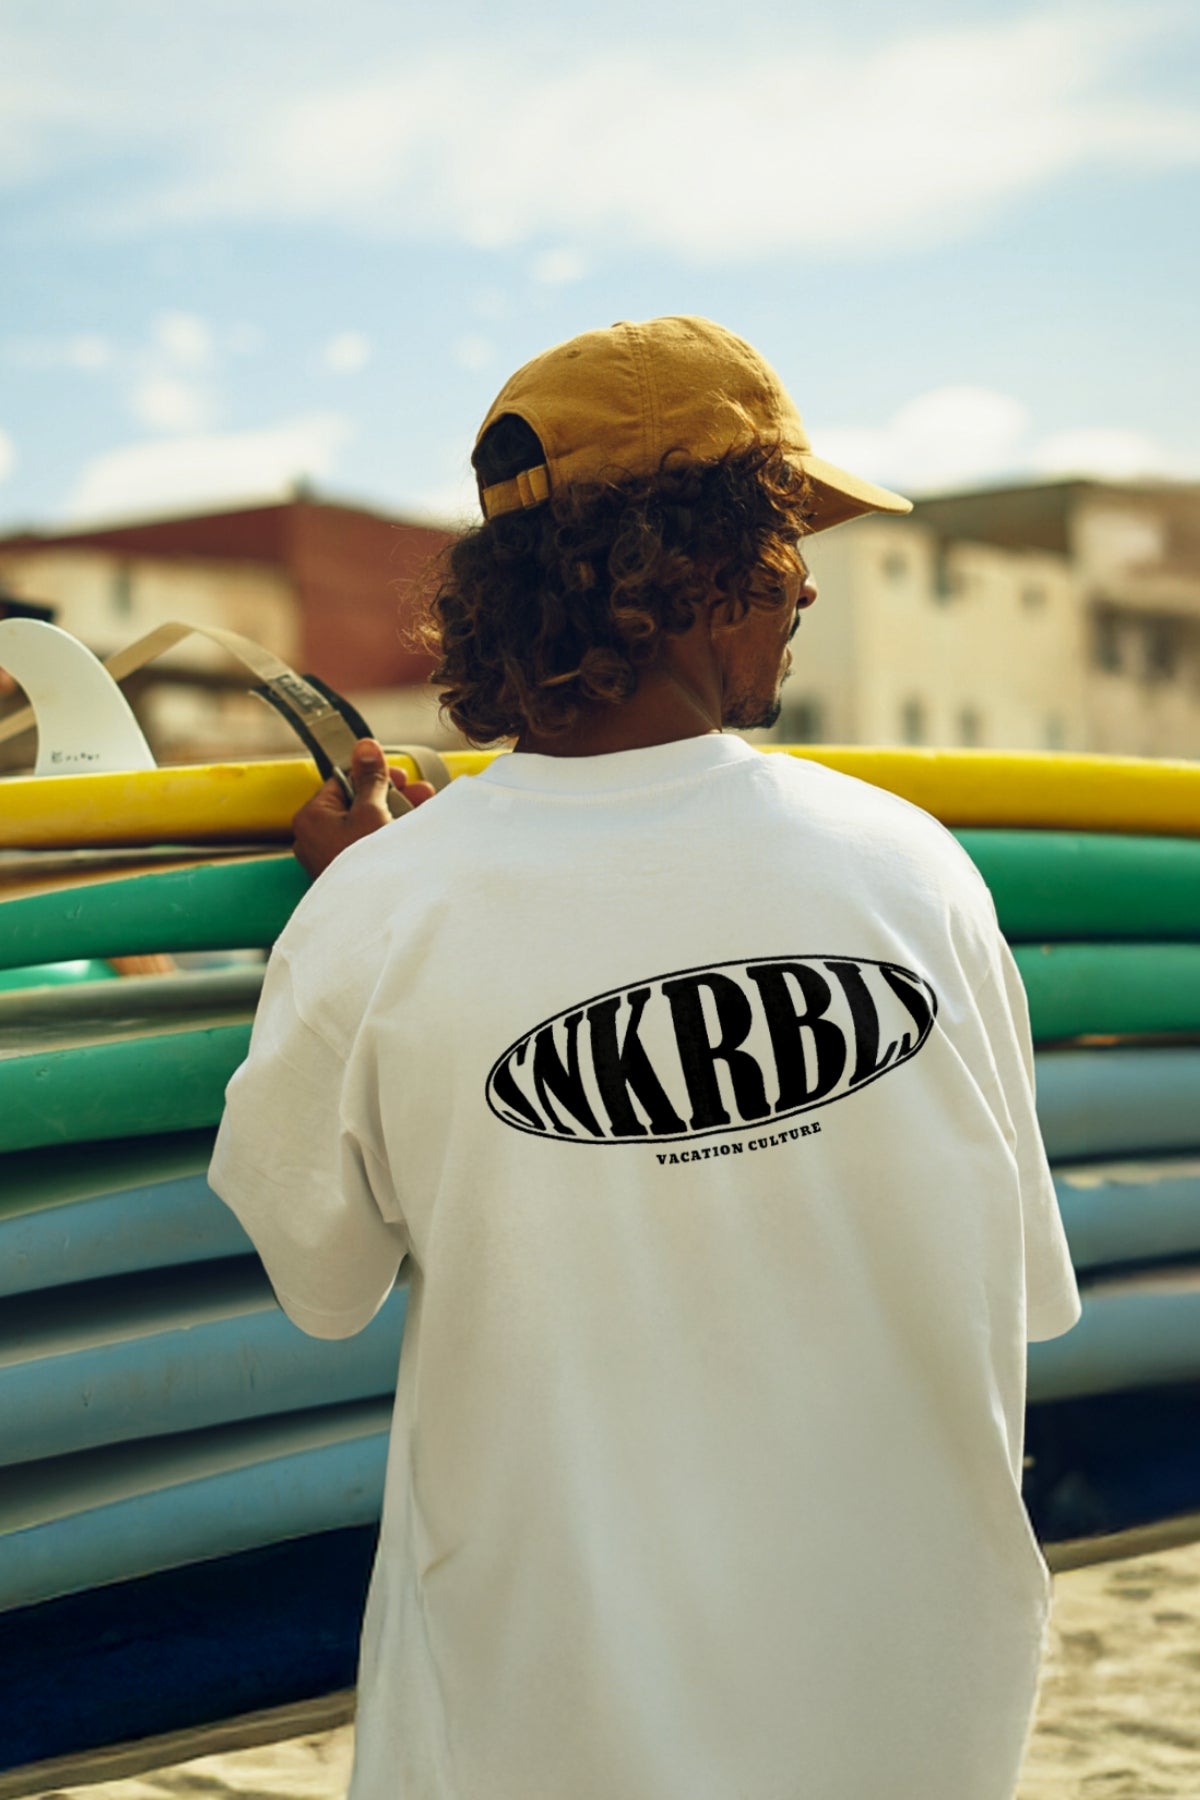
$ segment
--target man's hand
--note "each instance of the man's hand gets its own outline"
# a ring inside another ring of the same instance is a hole
[[[402,769],[389,770],[381,746],[371,738],[360,740],[354,748],[350,771],[353,799],[348,803],[339,779],[332,776],[293,818],[294,854],[312,877],[319,875],[345,847],[392,822],[386,798],[389,783],[399,788],[414,807],[434,797],[434,788],[426,781],[409,781]]]

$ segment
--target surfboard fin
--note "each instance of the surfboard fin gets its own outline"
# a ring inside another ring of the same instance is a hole
[[[240,634],[226,629],[173,622],[161,626],[100,662],[82,644],[58,628],[26,620],[0,622],[0,636],[20,630],[51,633],[76,653],[68,678],[61,682],[66,710],[62,716],[79,725],[80,682],[90,680],[97,693],[106,693],[112,719],[113,761],[98,761],[90,750],[79,759],[66,761],[57,737],[46,752],[52,763],[44,768],[40,752],[37,773],[66,773],[89,769],[107,772],[156,766],[139,727],[116,683],[193,634],[205,637],[230,653],[259,679],[252,691],[284,718],[312,756],[323,779],[337,778],[347,798],[352,798],[349,770],[355,742],[374,735],[360,712],[334,689],[315,675],[299,675],[273,653]],[[26,683],[20,666],[10,670],[35,704],[0,721],[0,743],[36,723],[45,735],[44,702]],[[426,747],[404,745],[400,751],[414,760],[420,777],[441,789],[450,777],[442,758]],[[401,789],[388,789],[388,807],[394,818],[413,809]],[[128,723],[123,735],[117,728],[122,715]],[[92,673],[77,674],[88,663]]]
[[[0,664],[23,689],[31,705],[21,717],[38,731],[35,776],[151,770],[156,767],[155,759],[126,698],[103,663],[76,638],[55,625],[28,617],[0,620]]]

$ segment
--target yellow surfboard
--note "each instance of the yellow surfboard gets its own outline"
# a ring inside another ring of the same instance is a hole
[[[768,745],[763,750],[813,760],[902,796],[951,826],[1044,828],[1200,837],[1200,762],[999,751]],[[0,779],[0,849],[58,849],[67,847],[226,844],[248,845],[288,841],[293,815],[321,785],[311,759],[301,758],[172,767],[118,773]],[[449,751],[444,759],[453,777],[478,773],[500,752]],[[416,778],[416,766],[401,753],[390,753],[390,760]]]

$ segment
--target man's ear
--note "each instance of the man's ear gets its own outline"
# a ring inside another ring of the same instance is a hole
[[[739,628],[748,615],[748,609],[737,611],[730,597],[714,591],[704,603],[710,637],[725,636]]]

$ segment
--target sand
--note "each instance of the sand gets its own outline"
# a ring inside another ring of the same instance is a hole
[[[1178,1549],[1056,1576],[1051,1640],[1043,1671],[1036,1723],[1019,1792],[1021,1800],[1152,1800],[1159,1796],[1196,1800],[1200,1797],[1200,1543]]]
[[[1041,1685],[1037,1717],[1017,1800],[1200,1800],[1200,1543],[1055,1576],[1051,1637]],[[55,1800],[223,1800],[340,1800],[348,1780],[353,1740],[352,1725],[256,1748],[201,1758],[150,1773],[96,1786],[54,1789]]]

